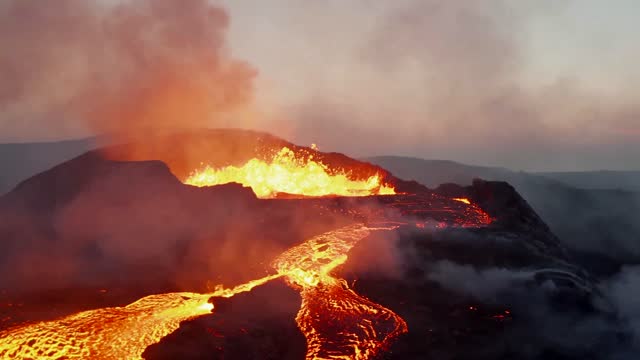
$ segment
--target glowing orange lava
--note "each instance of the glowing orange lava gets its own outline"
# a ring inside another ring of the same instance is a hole
[[[348,251],[358,242],[368,236],[372,230],[391,230],[395,228],[371,228],[358,224],[322,234],[286,251],[274,261],[274,266],[280,274],[285,275],[290,284],[299,289],[302,297],[301,308],[296,317],[296,323],[307,339],[307,350],[306,359],[368,359],[388,347],[393,339],[408,330],[404,320],[389,309],[360,296],[349,288],[345,280],[334,277],[331,272],[346,261]]]
[[[458,201],[466,204],[469,205],[471,204],[470,200],[466,198],[452,198],[452,200]]]
[[[209,313],[213,310],[213,305],[207,301],[212,297],[231,297],[277,278],[286,277],[289,284],[300,291],[303,302],[295,320],[307,340],[307,359],[367,359],[385,349],[395,337],[407,331],[407,326],[404,320],[390,310],[359,295],[349,288],[345,280],[334,277],[331,272],[346,261],[348,251],[358,242],[369,235],[372,230],[391,230],[395,228],[370,228],[363,225],[351,225],[314,237],[278,256],[272,264],[278,273],[245,283],[230,289],[218,288],[209,294],[187,293],[169,293],[148,296],[124,307],[112,307],[81,312],[56,320],[18,326],[0,332],[0,358],[75,359],[140,359],[145,349],[177,329],[182,321]]]
[[[249,291],[254,287],[281,276],[272,275],[229,289],[218,288],[213,293],[203,294],[185,292],[151,295],[140,299],[124,307],[112,307],[85,311],[56,320],[33,323],[7,329],[0,332],[0,359],[142,359],[142,354],[149,345],[156,343],[179,327],[180,322],[199,316],[210,313],[214,306],[207,300],[214,296],[230,297],[238,293]]]
[[[395,195],[394,187],[383,182],[382,176],[378,174],[372,175],[365,179],[353,179],[351,175],[345,171],[339,172],[332,171],[322,162],[313,160],[313,155],[301,156],[285,146],[269,161],[253,158],[240,167],[230,166],[216,169],[208,166],[194,172],[183,183],[200,187],[217,185],[235,182],[251,188],[259,198],[271,198],[280,193],[315,197],[336,195],[344,196]]]

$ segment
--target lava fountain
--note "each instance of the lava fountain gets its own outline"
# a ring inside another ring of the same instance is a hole
[[[219,168],[214,168],[208,165],[192,173],[184,182],[187,184],[202,187],[236,182],[252,188],[256,195],[261,198],[269,198],[274,197],[281,193],[308,197],[329,196],[356,196],[389,195],[395,194],[394,186],[384,183],[381,174],[375,174],[362,179],[353,179],[353,174],[346,171],[335,171],[322,162],[314,160],[313,154],[296,153],[287,147],[283,147],[269,160],[263,160],[257,157],[250,160],[240,167],[230,166]]]

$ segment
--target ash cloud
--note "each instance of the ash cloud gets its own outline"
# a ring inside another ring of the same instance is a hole
[[[7,136],[48,138],[93,133],[129,133],[132,129],[165,128],[180,128],[225,124],[225,117],[250,103],[255,69],[245,62],[233,58],[225,40],[229,21],[226,11],[203,0],[134,0],[111,3],[76,0],[60,0],[53,5],[34,0],[2,0],[0,4],[0,44],[4,51],[0,59],[0,107],[3,113],[0,129]]]

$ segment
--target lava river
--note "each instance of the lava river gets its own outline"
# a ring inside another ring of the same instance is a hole
[[[230,297],[277,278],[285,277],[289,285],[299,290],[302,297],[301,308],[296,318],[297,323],[307,340],[307,359],[366,359],[386,348],[397,335],[407,331],[405,321],[390,310],[358,295],[348,287],[345,280],[334,277],[330,272],[347,260],[347,253],[355,244],[369,235],[372,230],[390,230],[394,228],[373,228],[358,224],[345,227],[316,236],[286,251],[275,259],[273,266],[277,273],[228,289],[219,288],[211,293],[203,294],[182,292],[151,295],[123,307],[104,308],[77,313],[57,320],[28,324],[0,331],[0,358],[39,359],[140,359],[145,349],[177,329],[182,321],[210,313],[214,306],[208,302],[211,297]]]
[[[297,323],[307,340],[307,359],[366,359],[387,347],[395,337],[407,331],[407,326],[404,320],[390,310],[365,298],[361,297],[348,287],[346,281],[332,276],[331,271],[346,261],[348,251],[361,240],[367,237],[372,230],[392,230],[394,227],[382,228],[372,228],[362,225],[352,225],[320,235],[286,251],[275,260],[274,265],[280,274],[285,275],[290,283],[301,291],[302,304],[296,318]]]

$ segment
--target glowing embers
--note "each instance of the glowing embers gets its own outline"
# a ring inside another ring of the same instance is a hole
[[[187,184],[201,187],[217,185],[235,182],[251,188],[259,198],[272,198],[282,193],[295,195],[316,197],[323,196],[353,196],[390,195],[395,194],[394,187],[383,182],[382,176],[378,174],[372,175],[365,179],[353,179],[349,173],[344,171],[336,172],[320,161],[315,161],[312,154],[304,156],[295,152],[284,146],[272,159],[267,161],[256,158],[250,160],[240,167],[230,166],[216,169],[208,166],[194,172],[183,182]]]

